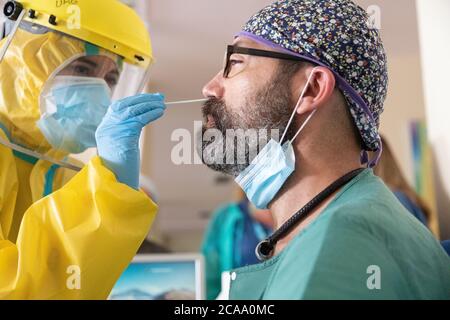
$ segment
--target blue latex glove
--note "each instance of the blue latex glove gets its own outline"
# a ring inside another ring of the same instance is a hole
[[[162,117],[166,108],[164,101],[165,97],[161,94],[143,94],[126,98],[113,103],[106,114],[96,132],[96,138],[98,153],[102,159],[105,166],[114,172],[118,181],[138,190],[139,186],[140,158],[139,141],[142,130],[146,125]]]

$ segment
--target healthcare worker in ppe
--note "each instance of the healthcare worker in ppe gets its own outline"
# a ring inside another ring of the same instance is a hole
[[[123,100],[117,99],[140,92],[148,76],[148,71],[153,59],[149,35],[143,23],[132,9],[116,0],[79,0],[74,4],[50,0],[7,1],[4,10],[6,20],[0,47],[0,299],[106,299],[113,286],[134,255],[147,234],[158,207],[139,189],[139,139],[143,126],[163,115],[164,105],[162,95],[141,95]],[[67,156],[98,146],[98,156],[82,167]]]
[[[275,232],[257,246],[255,251],[261,263],[237,269],[230,274],[229,299],[450,299],[450,259],[430,232],[406,210],[389,189],[372,171],[382,150],[378,129],[386,95],[388,82],[386,54],[377,29],[371,26],[366,11],[350,0],[280,0],[266,7],[252,17],[227,49],[223,68],[204,88],[204,96],[209,98],[203,109],[205,120],[204,130],[219,130],[227,139],[232,129],[278,130],[281,135],[269,141],[251,138],[250,133],[226,142],[215,139],[203,143],[203,157],[212,169],[232,175],[254,205],[260,209],[269,208],[275,222]],[[239,152],[234,145],[245,145],[245,160],[231,162],[229,156]],[[374,151],[378,156],[369,160],[368,151]],[[222,153],[224,144],[234,146]],[[255,156],[248,150],[259,150]]]

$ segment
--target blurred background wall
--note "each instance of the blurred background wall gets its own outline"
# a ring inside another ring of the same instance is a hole
[[[425,101],[429,142],[431,147],[434,167],[434,176],[436,192],[437,206],[440,216],[441,236],[446,239],[450,238],[450,121],[449,79],[450,69],[450,61],[449,57],[450,47],[450,0],[436,0],[432,1],[417,0],[417,13],[421,47],[422,79]]]

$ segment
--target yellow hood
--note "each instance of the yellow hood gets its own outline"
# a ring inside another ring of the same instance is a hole
[[[41,116],[39,105],[40,95],[46,81],[54,76],[65,65],[85,54],[85,47],[84,42],[55,32],[48,32],[44,34],[34,34],[19,28],[0,66],[0,123],[4,125],[9,132],[12,141],[34,150],[45,151],[50,150],[50,146],[36,125]],[[1,47],[5,39],[0,42]]]

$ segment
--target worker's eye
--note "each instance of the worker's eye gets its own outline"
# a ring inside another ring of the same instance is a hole
[[[90,67],[87,65],[81,64],[77,64],[79,65],[74,65],[72,68],[74,75],[85,76],[91,76],[92,71]]]

